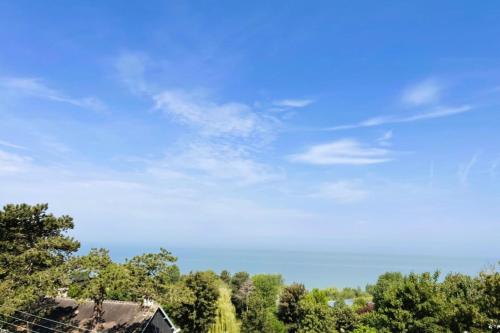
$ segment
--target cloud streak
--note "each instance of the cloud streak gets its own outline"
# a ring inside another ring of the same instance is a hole
[[[440,118],[452,116],[461,114],[472,111],[474,108],[469,105],[461,105],[463,106],[451,107],[439,107],[427,112],[419,113],[407,116],[397,116],[393,115],[376,117],[367,119],[358,123],[322,128],[323,131],[335,131],[352,129],[374,127],[389,124],[408,123],[420,121]]]
[[[160,110],[173,119],[181,123],[198,128],[203,135],[212,136],[231,136],[235,137],[246,138],[264,133],[270,130],[269,118],[265,119],[253,111],[247,104],[231,102],[225,103],[216,103],[199,94],[186,92],[179,90],[166,90],[153,97],[155,102],[155,109]]]
[[[102,101],[94,97],[75,98],[68,96],[57,90],[51,88],[44,84],[43,80],[36,78],[29,78],[11,77],[9,78],[0,78],[0,87],[12,92],[24,95],[56,102],[66,103],[77,107],[97,111],[103,111],[107,108]]]
[[[310,105],[315,102],[313,101],[315,100],[307,99],[282,99],[284,100],[280,100],[273,102],[273,105],[280,107],[297,108],[302,108]]]
[[[470,172],[477,162],[479,157],[479,153],[476,153],[467,163],[460,165],[457,174],[460,184],[464,187],[468,185],[468,181]]]
[[[322,198],[333,201],[340,204],[348,204],[355,203],[363,201],[367,198],[369,194],[367,190],[363,189],[359,181],[341,180],[336,182],[331,182],[325,183],[321,185],[318,192],[311,195],[310,197],[317,198]]]
[[[8,141],[0,140],[0,146],[4,146],[5,147],[17,149],[26,150],[26,147],[9,142]]]
[[[387,162],[392,160],[391,151],[387,149],[372,147],[364,145],[353,139],[342,139],[330,143],[315,145],[308,148],[303,152],[298,154],[292,155],[288,158],[293,162],[317,165],[367,165]]]
[[[430,79],[419,83],[416,85],[407,89],[403,94],[402,99],[403,103],[412,106],[421,106],[430,104],[437,101],[442,90],[442,87],[436,80]]]

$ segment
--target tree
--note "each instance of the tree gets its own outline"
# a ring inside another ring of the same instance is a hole
[[[303,284],[293,283],[295,284],[285,287],[280,297],[278,305],[277,317],[286,324],[289,332],[293,333],[297,332],[301,320],[300,313],[301,315],[299,303],[307,293],[307,292]]]
[[[232,291],[231,300],[235,307],[238,318],[241,318],[244,311],[246,311],[248,306],[248,301],[250,294],[254,289],[253,282],[250,278],[250,275],[246,272],[236,272],[232,277],[230,281],[230,286]]]
[[[444,328],[441,324],[441,318],[443,318],[445,309],[445,298],[437,281],[439,276],[438,272],[433,274],[427,273],[420,274],[412,273],[407,276],[403,276],[399,273],[386,273],[380,277],[374,289],[374,300],[376,307],[376,324],[378,328],[392,331],[413,333],[430,332],[442,332]]]
[[[280,322],[275,313],[279,293],[283,284],[283,280],[281,275],[276,275],[260,274],[252,277],[252,281],[253,287],[247,295],[247,303],[245,311],[242,316],[242,332],[250,333],[259,332],[278,332],[287,331],[284,323]]]
[[[220,274],[220,279],[227,284],[230,285],[231,281],[231,274],[226,270],[222,270]]]
[[[186,297],[186,302],[181,301],[178,305],[179,307],[173,309],[173,317],[182,329],[187,332],[207,332],[215,322],[217,309],[217,301],[219,297],[219,293],[216,275],[212,272],[195,272],[188,275],[183,282],[185,286],[192,294],[193,298]]]
[[[165,286],[178,282],[180,278],[180,270],[174,263],[178,260],[170,252],[162,248],[161,248],[159,253],[149,253],[134,257],[126,262],[125,266],[130,272],[131,276],[136,282],[134,286],[134,293],[137,301],[141,301],[144,299],[155,299],[165,292]]]
[[[332,309],[328,305],[326,302],[326,294],[321,295],[321,293],[308,293],[299,303],[300,309],[300,323],[297,332],[302,333],[336,333],[335,324],[335,320]]]
[[[227,287],[224,286],[219,288],[219,297],[217,301],[217,310],[215,323],[210,327],[209,333],[239,333],[240,329],[239,324],[237,320],[234,306],[231,302],[230,291]]]
[[[252,279],[255,290],[254,291],[255,293],[259,293],[263,301],[266,308],[275,308],[278,300],[278,296],[283,285],[283,279],[281,275],[263,274],[253,275]]]
[[[73,229],[74,225],[71,217],[64,215],[60,217],[47,213],[48,204],[40,204],[32,206],[25,204],[14,205],[10,204],[3,207],[0,211],[0,310],[5,313],[10,313],[15,309],[29,306],[36,303],[46,296],[56,293],[61,284],[63,273],[61,267],[73,253],[77,251],[80,245],[77,241],[66,235],[67,231]]]
[[[70,287],[72,297],[83,299],[90,299],[94,302],[93,327],[98,327],[102,321],[104,301],[108,299],[121,300],[133,300],[134,296],[133,291],[136,284],[128,269],[124,266],[113,262],[110,257],[108,250],[102,249],[92,249],[88,255],[75,258],[68,263],[70,277],[72,280]]]
[[[340,332],[350,332],[354,330],[358,326],[359,322],[358,316],[353,309],[344,305],[337,305],[332,308],[332,314],[334,318],[336,330]]]
[[[493,268],[490,270],[481,272],[479,276],[479,288],[482,295],[481,305],[481,309],[484,314],[488,319],[488,329],[490,329],[494,332],[500,332],[500,272],[499,272]]]
[[[485,327],[486,322],[486,318],[483,311],[481,311],[480,304],[484,298],[480,290],[479,281],[469,276],[461,274],[449,274],[444,280],[441,286],[446,299],[446,311],[445,315],[442,319],[443,326],[449,329],[453,332],[473,332],[477,330],[481,331],[481,327]]]
[[[248,309],[243,313],[242,322],[242,333],[259,333],[263,332],[268,333],[283,333],[287,332],[285,324],[279,321],[275,315],[273,309],[266,304],[266,299],[262,297],[262,294],[255,292],[250,294],[248,302]]]

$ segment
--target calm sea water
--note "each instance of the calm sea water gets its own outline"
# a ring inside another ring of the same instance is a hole
[[[210,269],[216,272],[226,269],[233,273],[239,271],[246,271],[252,274],[263,273],[279,273],[283,275],[286,283],[298,282],[303,283],[309,288],[340,287],[363,287],[369,283],[375,283],[379,275],[389,271],[399,271],[404,273],[432,271],[438,270],[445,274],[451,272],[458,272],[474,275],[498,261],[500,258],[419,256],[411,255],[355,254],[327,252],[303,252],[297,251],[255,250],[199,249],[169,248],[178,259],[178,264],[183,273],[195,270],[206,270]],[[123,247],[111,247],[111,256],[118,261],[122,261],[135,255],[147,252],[155,252],[157,249],[151,249]]]

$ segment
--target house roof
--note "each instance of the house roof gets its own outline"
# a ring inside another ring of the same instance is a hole
[[[103,306],[103,321],[98,332],[109,333],[141,333],[158,310],[163,314],[167,325],[171,327],[174,332],[176,329],[171,321],[160,306],[144,307],[141,303],[114,301],[104,301]],[[60,331],[71,333],[83,333],[87,330],[91,329],[94,307],[93,301],[78,301],[68,298],[55,298],[50,300],[50,309],[44,317],[50,320],[45,320],[41,319],[38,323],[50,328],[45,329],[37,327],[36,331],[42,333],[49,332],[53,332],[53,329]]]

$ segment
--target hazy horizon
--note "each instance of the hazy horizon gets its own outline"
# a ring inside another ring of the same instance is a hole
[[[495,42],[500,34],[500,7],[495,2],[469,3],[446,1],[340,3],[228,2],[151,1],[147,3],[0,1],[0,203],[49,203],[49,212],[74,216],[76,227],[71,233],[86,247],[95,243],[111,248],[126,244],[134,247],[260,249],[497,257],[500,251],[500,45]]]

